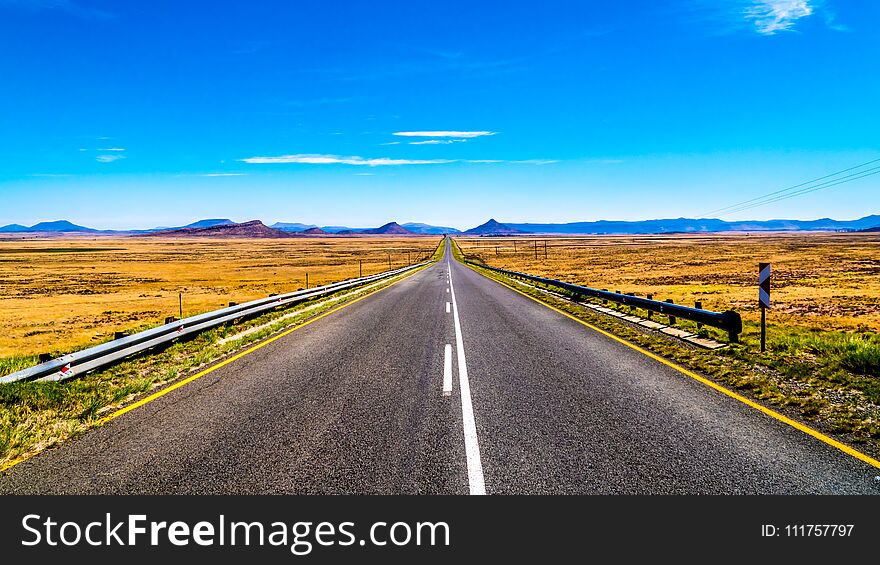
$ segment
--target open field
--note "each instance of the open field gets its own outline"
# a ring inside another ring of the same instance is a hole
[[[880,252],[879,234],[825,234],[796,234],[547,238],[547,255],[544,259],[544,238],[455,238],[467,258],[493,266],[626,293],[653,294],[655,299],[690,305],[699,300],[705,309],[740,311],[745,326],[739,344],[712,352],[684,346],[679,342],[638,330],[611,317],[595,314],[576,304],[551,297],[536,289],[529,294],[752,396],[759,401],[773,404],[847,441],[864,444],[872,453],[880,453]],[[772,308],[768,314],[768,352],[761,354],[758,344],[760,311],[757,305],[757,263],[765,261],[773,263]],[[705,328],[699,331],[725,342],[725,336],[716,330]],[[678,325],[697,332],[694,324],[679,320]],[[504,282],[506,277],[485,270],[486,275]],[[535,240],[538,244],[538,255],[535,259]]]
[[[439,237],[365,237],[268,240],[120,238],[0,240],[0,359],[47,353],[61,353],[100,343],[112,337],[114,331],[132,330],[161,323],[166,316],[178,316],[178,295],[183,294],[183,316],[191,315],[275,293],[290,292],[304,287],[307,272],[311,287],[358,276],[360,260],[365,275],[381,272],[391,267],[401,267],[435,251]]]
[[[555,238],[456,238],[465,254],[479,258],[489,265],[589,286],[643,296],[651,292],[657,300],[673,299],[676,303],[690,305],[701,300],[704,308],[720,311],[733,309],[741,313],[745,322],[760,320],[760,311],[757,305],[757,274],[759,262],[772,262],[772,309],[769,315],[772,324],[827,330],[880,331],[880,234],[825,234],[706,235]],[[544,259],[544,241],[548,252]]]
[[[391,285],[407,277],[411,272],[318,299],[271,311],[256,317],[217,327],[148,354],[131,358],[76,379],[46,382],[22,381],[0,385],[0,472],[20,456],[35,453],[101,424],[102,418],[146,393],[163,387],[281,331],[289,331],[347,303]],[[440,258],[442,250],[438,248],[433,254],[434,261]],[[34,359],[18,357],[24,362]]]

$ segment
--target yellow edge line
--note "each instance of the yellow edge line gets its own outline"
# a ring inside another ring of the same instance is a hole
[[[185,385],[239,359],[320,319],[390,287],[404,280],[424,269],[419,269],[405,275],[388,285],[345,303],[326,312],[297,325],[221,362],[173,384],[155,393],[114,412],[98,420],[93,427],[98,427],[133,410],[153,401]],[[27,460],[43,451],[43,449],[35,452],[24,455],[0,465],[0,472],[3,472]]]
[[[499,284],[581,324],[683,374],[717,391],[800,431],[820,441],[876,468],[880,469],[880,461],[873,458],[810,427],[789,418],[780,413],[755,402],[731,390],[655,354],[557,308],[510,286],[488,276],[469,265],[464,264],[481,275]]]

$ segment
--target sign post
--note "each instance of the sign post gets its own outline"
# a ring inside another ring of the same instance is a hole
[[[770,308],[770,283],[771,267],[770,263],[759,263],[759,303],[761,310],[761,352],[766,352],[766,309]]]

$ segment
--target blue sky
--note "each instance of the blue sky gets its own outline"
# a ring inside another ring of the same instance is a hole
[[[694,216],[880,157],[880,2],[857,0],[706,0],[603,2],[583,1],[304,2],[294,1],[204,2],[64,0],[0,0],[0,225],[63,218],[98,228],[137,228],[181,224],[205,217],[373,226],[389,221],[419,221],[467,229],[491,217],[510,222],[552,222]],[[880,174],[723,218],[853,218],[880,212]]]

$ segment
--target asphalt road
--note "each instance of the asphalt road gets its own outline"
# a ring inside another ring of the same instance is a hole
[[[448,250],[444,261],[296,331],[65,444],[21,463],[0,476],[0,493],[142,494],[371,493],[457,494],[506,493],[591,494],[595,493],[880,494],[880,471],[856,459],[480,275],[451,259]]]

